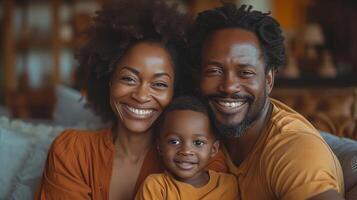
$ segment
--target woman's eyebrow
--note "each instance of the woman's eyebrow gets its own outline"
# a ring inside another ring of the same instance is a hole
[[[173,78],[168,74],[169,73],[163,72],[161,73],[156,73],[154,76],[154,77],[167,76],[171,79]]]
[[[129,66],[124,66],[119,70],[121,71],[125,69],[130,71],[135,74],[138,75],[140,74],[140,72],[134,68]],[[171,75],[165,72],[161,72],[159,73],[154,74],[154,77],[167,76],[171,79],[173,78],[170,76]]]
[[[121,71],[125,69],[128,70],[137,75],[139,75],[140,72],[134,68],[129,66],[124,66],[119,70]]]

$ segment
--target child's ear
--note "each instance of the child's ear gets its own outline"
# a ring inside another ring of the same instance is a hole
[[[211,150],[210,157],[213,157],[218,153],[220,144],[219,141],[220,140],[216,140],[213,144]]]

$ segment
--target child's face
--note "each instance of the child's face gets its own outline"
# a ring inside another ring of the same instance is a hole
[[[159,145],[163,160],[168,170],[174,175],[176,179],[185,182],[196,182],[200,179],[206,177],[204,169],[209,159],[217,153],[219,146],[219,142],[214,138],[208,117],[202,113],[189,110],[175,110],[166,114],[161,130]]]

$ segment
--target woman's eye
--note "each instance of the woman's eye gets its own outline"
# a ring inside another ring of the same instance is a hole
[[[176,145],[180,144],[180,141],[176,139],[169,139],[168,142],[169,144]]]
[[[137,79],[136,81],[135,77],[129,76],[122,76],[120,77],[119,78],[120,82],[124,84],[131,85],[135,85],[137,83]]]
[[[168,84],[161,82],[155,82],[157,83],[153,83],[153,86],[157,88],[164,89],[164,88],[168,88]]]
[[[194,143],[195,146],[197,146],[201,147],[207,143],[201,140],[195,140]]]
[[[127,82],[135,82],[135,79],[129,76],[124,76],[119,79]]]

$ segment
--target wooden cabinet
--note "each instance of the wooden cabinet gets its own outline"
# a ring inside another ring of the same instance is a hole
[[[77,40],[81,38],[78,34],[89,25],[92,16],[99,7],[103,0],[36,0],[32,1],[14,0],[4,0],[0,7],[3,13],[2,26],[2,62],[0,66],[2,74],[0,74],[3,84],[0,84],[0,95],[4,96],[2,101],[11,109],[14,117],[36,117],[47,118],[51,117],[51,109],[55,103],[54,88],[59,84],[64,84],[69,85],[73,84],[72,74],[76,67],[76,63],[74,57],[74,51],[82,41]]]

